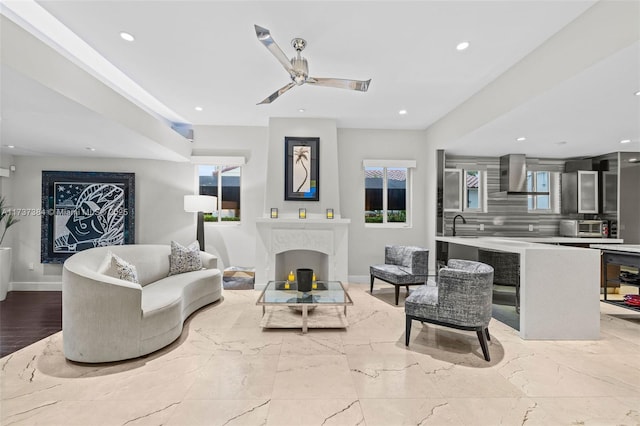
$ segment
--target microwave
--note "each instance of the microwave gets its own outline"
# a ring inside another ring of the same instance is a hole
[[[591,237],[600,238],[607,237],[607,229],[606,222],[601,220],[561,220],[559,228],[561,236],[576,237]]]

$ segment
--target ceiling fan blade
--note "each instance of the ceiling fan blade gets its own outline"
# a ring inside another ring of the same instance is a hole
[[[270,32],[268,29],[261,27],[257,25],[254,25],[256,33],[258,39],[276,58],[284,67],[288,71],[290,75],[294,75],[295,73],[289,59],[286,55],[276,43],[271,36]]]
[[[326,78],[309,77],[306,81],[306,83],[313,84],[319,86],[331,87],[338,88],[361,91],[365,93],[368,89],[371,79],[365,81],[344,79]]]
[[[295,83],[291,82],[278,90],[269,96],[259,103],[256,105],[265,104],[270,104],[280,96],[290,89],[295,86]]]

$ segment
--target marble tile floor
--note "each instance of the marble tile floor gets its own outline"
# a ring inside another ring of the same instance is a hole
[[[312,330],[304,336],[299,329],[262,330],[258,325],[263,311],[255,303],[258,293],[250,290],[224,291],[224,300],[199,310],[187,322],[181,338],[168,347],[140,359],[107,364],[89,365],[69,362],[63,357],[61,332],[0,359],[0,425],[24,425],[362,425],[640,425],[640,314],[601,303],[601,338],[596,341],[522,341],[512,329],[492,319],[491,362],[484,361],[475,333],[414,323],[410,347],[404,345],[404,310],[368,293],[368,285],[352,284],[349,290],[355,306],[348,308],[349,327],[345,330]],[[378,290],[392,294],[392,286]]]

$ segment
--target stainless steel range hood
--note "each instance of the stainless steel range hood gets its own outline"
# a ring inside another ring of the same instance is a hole
[[[527,187],[526,154],[509,154],[500,157],[500,192],[508,194],[542,195],[548,195],[548,192],[528,192]]]

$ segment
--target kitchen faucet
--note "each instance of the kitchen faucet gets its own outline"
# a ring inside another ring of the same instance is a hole
[[[456,221],[458,217],[462,218],[463,224],[465,224],[467,223],[465,218],[460,214],[459,214],[455,216],[453,220],[453,236],[456,236]]]

